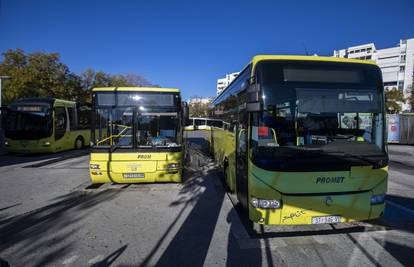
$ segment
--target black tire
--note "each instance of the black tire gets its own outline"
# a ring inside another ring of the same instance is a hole
[[[74,147],[76,148],[74,149],[83,149],[84,147],[84,141],[83,137],[79,136],[78,136],[75,141]]]

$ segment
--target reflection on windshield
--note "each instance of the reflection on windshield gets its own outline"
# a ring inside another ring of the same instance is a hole
[[[296,154],[306,151],[333,152],[380,155],[383,148],[383,115],[380,111],[380,104],[375,90],[337,89],[295,89],[291,88],[279,93],[279,97],[282,101],[267,106],[267,110],[253,115],[252,138],[253,155],[258,159],[269,159],[287,152],[287,148]]]
[[[165,113],[141,113],[136,111],[132,108],[97,109],[96,132],[96,146],[119,148],[133,148],[135,145],[137,148],[160,147],[176,147],[180,146],[179,123],[177,112]]]
[[[52,128],[51,119],[49,114],[34,114],[26,112],[12,111],[8,110],[5,120],[5,137],[12,139],[20,139],[33,140],[41,138],[45,138],[51,136],[52,132]]]
[[[137,130],[137,142],[138,146],[155,146],[174,147],[179,146],[177,135],[177,128],[179,124],[177,114],[175,113],[170,114],[166,113],[153,114],[149,113],[145,113],[138,117]]]
[[[376,90],[356,89],[325,89],[303,88],[297,88],[296,93],[298,102],[298,111],[302,113],[316,113],[314,114],[325,113],[350,112],[374,112],[380,110],[380,104]]]
[[[113,145],[117,147],[132,147],[133,143],[132,141],[133,115],[133,108],[117,108],[112,111],[113,116],[112,121],[112,127]]]

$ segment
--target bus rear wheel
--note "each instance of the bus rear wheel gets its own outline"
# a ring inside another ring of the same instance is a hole
[[[84,141],[82,137],[80,135],[75,141],[75,149],[82,149],[84,146]]]

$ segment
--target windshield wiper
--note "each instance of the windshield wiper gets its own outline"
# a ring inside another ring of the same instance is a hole
[[[372,165],[374,169],[380,167],[380,165],[378,162],[368,159],[365,157],[357,155],[354,154],[341,151],[324,151],[325,154],[339,154],[346,157],[354,158],[359,159],[359,160],[364,161]]]

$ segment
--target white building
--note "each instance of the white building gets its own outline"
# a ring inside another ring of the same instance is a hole
[[[239,72],[233,72],[235,73],[226,74],[225,78],[218,79],[217,82],[217,95],[218,95],[234,80],[239,74]]]
[[[372,43],[355,46],[344,49],[334,51],[334,57],[374,60],[378,64],[382,71],[384,85],[386,89],[397,88],[403,91],[405,97],[408,97],[411,93],[410,89],[413,84],[414,62],[414,38],[401,40],[395,47],[381,49],[376,49],[375,45]],[[406,102],[403,106],[403,111],[409,111],[412,107]]]
[[[201,104],[209,104],[211,103],[213,98],[209,97],[192,97],[194,98],[190,98],[190,100],[188,102],[189,105],[192,105],[200,103]]]

